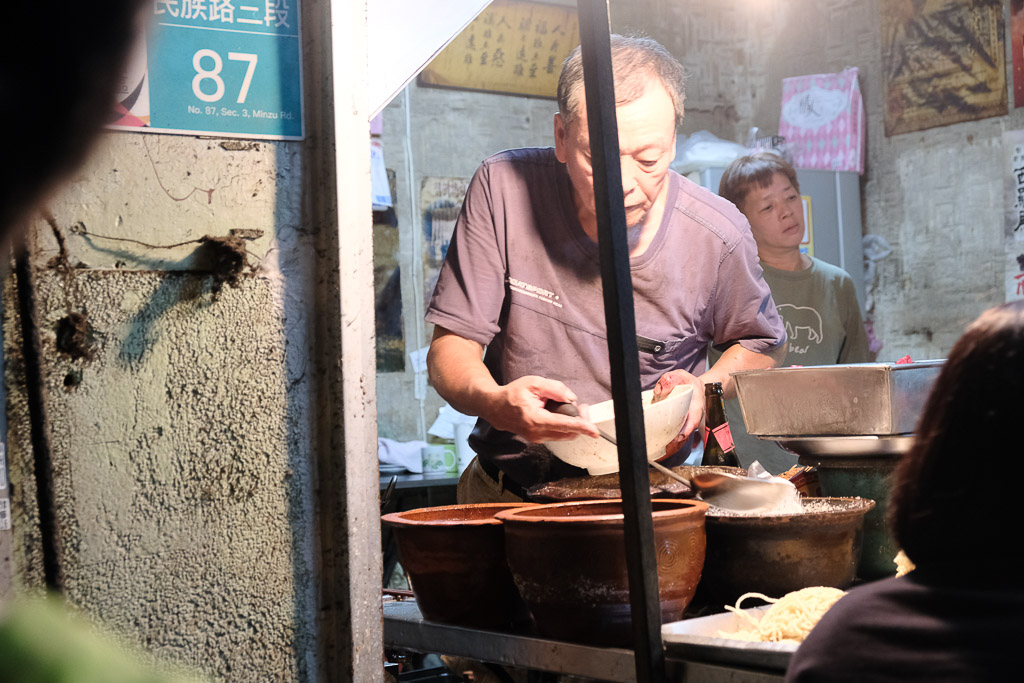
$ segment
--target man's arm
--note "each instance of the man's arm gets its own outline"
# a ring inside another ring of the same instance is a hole
[[[440,326],[436,326],[427,359],[428,371],[432,386],[453,407],[464,414],[480,416],[497,429],[514,433],[531,442],[573,439],[581,433],[595,438],[599,437],[596,427],[586,419],[570,417],[548,411],[544,407],[546,400],[576,403],[577,396],[562,382],[536,376],[526,376],[504,385],[498,385],[482,361],[483,347],[478,343],[460,336]]]
[[[704,383],[722,382],[725,398],[732,398],[736,396],[735,384],[731,377],[731,373],[744,370],[767,369],[775,367],[785,359],[788,345],[788,341],[765,353],[760,353],[748,350],[737,343],[728,348],[711,368],[700,377]]]

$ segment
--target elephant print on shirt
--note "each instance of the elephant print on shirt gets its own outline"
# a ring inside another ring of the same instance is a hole
[[[804,355],[811,346],[820,344],[824,341],[822,319],[817,310],[811,307],[802,307],[789,304],[778,304],[777,309],[784,322],[786,331],[789,338],[789,354]]]

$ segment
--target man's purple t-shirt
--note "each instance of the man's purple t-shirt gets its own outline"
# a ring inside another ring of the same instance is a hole
[[[550,147],[503,151],[484,160],[470,184],[425,320],[487,347],[483,362],[500,385],[529,374],[562,381],[586,404],[610,399],[610,375],[598,247],[584,232],[577,218],[568,172]],[[670,171],[668,196],[662,223],[644,254],[630,259],[637,335],[657,344],[641,343],[640,366],[642,390],[650,389],[664,373],[676,369],[702,373],[709,342],[723,349],[735,342],[762,354],[785,342],[784,328],[762,274],[748,222],[731,203]],[[471,442],[482,459],[487,458],[523,486],[582,473],[552,457],[520,456],[524,443],[479,419]]]

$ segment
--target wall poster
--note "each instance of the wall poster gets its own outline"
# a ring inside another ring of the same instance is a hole
[[[373,251],[375,302],[376,364],[377,372],[402,372],[405,368],[405,343],[403,321],[403,311],[401,291],[400,244],[398,222],[393,206],[373,211]],[[395,196],[396,179],[394,170],[386,169],[387,184],[391,197]]]
[[[439,272],[448,248],[461,207],[470,182],[470,178],[436,177],[425,177],[422,182],[420,197],[421,222],[423,231],[422,242],[424,311],[428,305],[438,278]]]
[[[419,75],[418,83],[425,86],[445,87],[552,98],[556,97],[557,81],[564,59],[580,43],[577,11],[572,7],[514,0],[496,0],[474,19]]]
[[[1005,191],[1005,228],[1004,232],[1005,256],[1005,300],[1011,301],[1024,299],[1024,130],[1008,131],[1003,134]]]
[[[885,118],[885,135],[889,136],[1006,114],[1008,109],[1005,67],[1003,0],[918,0],[912,3],[904,0],[882,0],[882,60],[886,99]]]
[[[785,140],[793,156],[793,163],[796,168],[864,172],[866,127],[863,103],[858,81],[859,69],[851,66],[838,73],[816,74],[783,78],[782,83],[782,105],[780,114],[779,133]]]
[[[121,83],[112,128],[126,130],[266,139],[300,139],[304,136],[300,36],[300,0],[154,0],[151,27],[144,40],[138,44]]]

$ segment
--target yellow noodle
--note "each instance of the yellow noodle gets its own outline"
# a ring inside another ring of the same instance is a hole
[[[726,609],[738,615],[750,625],[746,628],[742,628],[734,632],[719,632],[720,636],[725,638],[758,642],[779,642],[798,643],[802,641],[822,616],[845,592],[839,589],[821,586],[806,588],[789,593],[778,599],[772,598],[759,593],[746,593],[738,599],[735,606],[726,606]],[[741,603],[752,596],[773,604],[758,619],[741,608]]]
[[[913,562],[907,557],[903,550],[900,550],[894,560],[897,568],[896,575],[898,577],[902,576],[914,570],[915,566]]]

